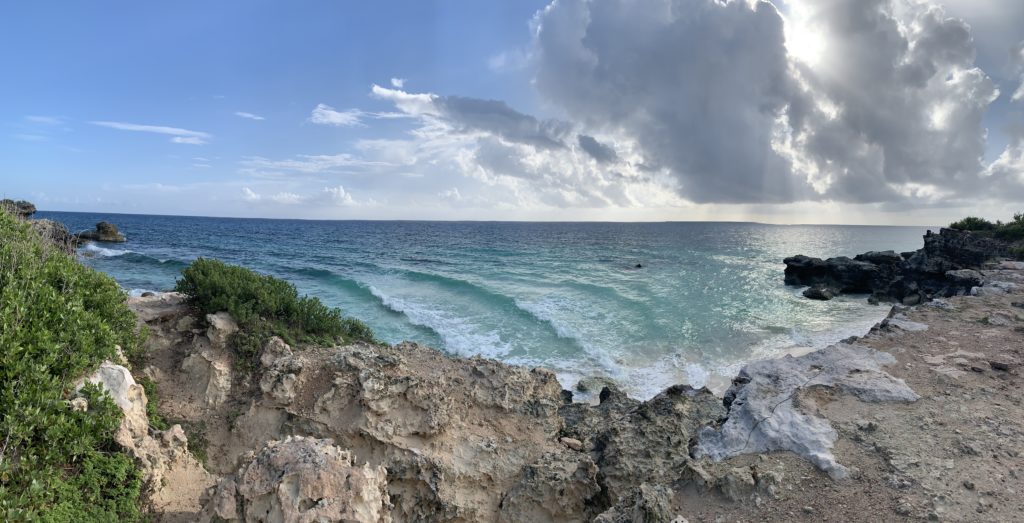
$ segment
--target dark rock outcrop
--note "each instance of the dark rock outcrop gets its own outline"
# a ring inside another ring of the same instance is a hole
[[[97,222],[95,231],[87,231],[76,234],[79,240],[87,240],[118,243],[127,241],[125,236],[117,230],[116,225],[105,221]]]
[[[924,236],[924,247],[912,253],[907,252],[899,254],[892,251],[874,251],[861,254],[853,258],[841,257],[822,259],[799,255],[785,259],[785,283],[789,285],[803,285],[812,287],[804,292],[804,296],[813,299],[830,299],[829,294],[848,293],[871,293],[871,302],[892,301],[908,305],[920,304],[935,297],[948,297],[969,292],[972,287],[982,285],[984,281],[974,269],[991,259],[1009,256],[1011,246],[1003,241],[962,231],[944,228],[937,234],[930,231]]]
[[[10,199],[0,200],[0,209],[10,212],[20,218],[26,219],[32,216],[36,211],[35,205],[30,202],[22,200],[15,201]]]

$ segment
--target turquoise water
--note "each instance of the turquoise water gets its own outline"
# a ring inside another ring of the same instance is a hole
[[[887,313],[887,308],[868,305],[862,297],[843,297],[826,303],[803,299],[798,288],[783,286],[783,257],[799,253],[824,257],[884,249],[909,250],[921,247],[923,227],[813,226],[780,226],[746,223],[543,223],[300,221],[55,213],[39,213],[65,223],[73,230],[87,229],[103,218],[116,223],[130,240],[125,244],[86,245],[80,251],[86,263],[115,277],[126,290],[169,290],[183,267],[198,256],[214,257],[287,279],[301,290],[366,321],[385,342],[413,340],[462,356],[480,355],[509,362],[551,368],[567,388],[584,375],[607,375],[619,381],[632,395],[646,399],[676,382],[721,389],[744,362],[823,347],[847,336],[862,334]]]

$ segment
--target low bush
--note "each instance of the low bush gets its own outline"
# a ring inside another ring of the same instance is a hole
[[[969,216],[958,221],[951,223],[949,227],[953,229],[968,231],[981,231],[996,229],[996,224],[989,221],[983,218]]]
[[[343,317],[339,309],[326,307],[318,298],[299,295],[294,285],[285,281],[213,259],[199,258],[184,270],[182,277],[176,284],[176,290],[186,295],[192,304],[203,314],[227,311],[239,323],[240,331],[232,337],[231,344],[245,366],[253,365],[266,341],[276,334],[290,344],[305,343],[325,344],[359,340],[373,341],[372,331],[363,323],[355,319]]]
[[[141,478],[131,458],[120,451],[112,439],[123,413],[93,385],[82,390],[89,404],[87,411],[72,410],[68,400],[74,380],[95,370],[102,361],[116,358],[116,346],[120,345],[129,356],[138,353],[141,343],[134,314],[126,307],[125,295],[112,278],[93,271],[41,239],[27,224],[0,210],[0,521],[59,521],[76,522],[140,520]]]

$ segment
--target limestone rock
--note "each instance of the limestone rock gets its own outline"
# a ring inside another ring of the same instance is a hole
[[[179,478],[188,477],[191,483],[188,487],[200,490],[213,483],[212,479],[188,451],[186,437],[180,425],[175,425],[163,432],[151,430],[146,412],[147,399],[143,387],[135,382],[127,368],[105,361],[95,373],[79,381],[75,389],[79,391],[85,382],[97,384],[108,394],[125,415],[114,437],[115,442],[136,459],[151,502],[157,507],[167,503],[176,503],[175,508],[199,508],[187,506],[190,500],[194,502],[199,496],[185,496],[181,499],[167,500],[161,494],[161,487],[169,477]]]
[[[969,288],[983,285],[984,281],[982,274],[975,270],[969,269],[961,269],[948,271],[944,274],[947,280],[956,286]]]
[[[291,347],[284,342],[279,336],[273,336],[268,340],[263,349],[260,359],[262,366],[267,367],[271,367],[275,361],[281,358],[287,357],[293,354]]]
[[[235,476],[223,479],[202,511],[201,521],[210,521],[215,518],[228,521],[297,522],[346,521],[373,523],[390,523],[386,470],[382,466],[357,465],[351,453],[336,446],[332,440],[297,437],[289,437],[282,441],[271,441],[257,453],[251,461],[241,466]]]
[[[238,331],[238,325],[228,312],[219,312],[214,314],[207,314],[206,319],[208,326],[206,333],[213,347],[218,349],[227,347],[230,337]]]
[[[827,420],[804,412],[793,401],[798,390],[817,386],[835,388],[868,402],[896,401],[912,402],[920,398],[904,382],[883,371],[880,366],[896,362],[891,355],[853,344],[841,343],[807,355],[755,362],[743,368],[725,397],[731,403],[728,417],[719,431],[706,426],[700,432],[694,455],[719,460],[745,453],[788,450],[802,456],[835,478],[845,478],[849,471],[837,462],[831,451],[838,434]]]
[[[601,489],[597,482],[598,468],[591,459],[585,456],[581,459],[579,454],[566,451],[546,453],[534,463],[526,467],[518,483],[510,489],[501,502],[498,522],[543,521],[556,521],[560,522],[583,521],[590,501]]]
[[[232,357],[228,350],[222,345],[218,347],[213,345],[205,338],[195,338],[195,351],[182,360],[181,370],[189,376],[189,381],[201,392],[205,405],[209,407],[215,407],[225,402],[230,394],[232,382]]]
[[[594,520],[595,523],[668,523],[681,521],[673,515],[671,508],[672,490],[666,486],[643,483],[633,489],[611,508],[597,516]]]

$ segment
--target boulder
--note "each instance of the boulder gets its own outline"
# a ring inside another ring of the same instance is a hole
[[[811,299],[826,301],[835,297],[838,293],[833,289],[827,286],[819,284],[808,288],[802,293],[804,297]]]
[[[382,466],[357,465],[351,453],[336,446],[332,440],[298,437],[268,443],[249,461],[241,466],[235,475],[222,479],[204,506],[200,521],[260,521],[265,523],[340,521],[382,523],[391,522],[386,470]]]
[[[102,221],[96,224],[95,230],[81,232],[76,235],[78,240],[87,240],[105,242],[111,242],[118,243],[127,241],[125,237],[114,224],[104,221]]]

